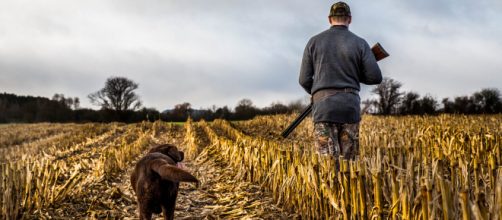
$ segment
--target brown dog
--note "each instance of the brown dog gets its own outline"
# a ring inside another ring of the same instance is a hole
[[[151,219],[152,213],[158,214],[162,211],[165,219],[173,219],[176,199],[178,191],[179,182],[198,182],[198,180],[191,174],[175,166],[184,159],[184,153],[180,151],[174,146],[169,144],[154,146],[137,164],[131,176],[131,184],[136,194],[139,207],[140,219]]]

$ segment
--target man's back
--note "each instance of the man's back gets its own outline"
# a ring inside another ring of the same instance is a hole
[[[320,90],[329,89],[343,89],[348,88],[360,91],[360,83],[370,84],[377,84],[381,82],[382,78],[381,73],[374,56],[365,40],[361,38],[349,31],[347,26],[341,25],[333,25],[331,28],[311,38],[305,49],[300,74],[300,83],[307,92],[312,95]],[[314,122],[323,122],[354,123],[360,121],[360,99],[357,93],[341,93],[336,95],[323,99],[315,103],[313,108]]]
[[[381,74],[376,74],[379,70],[374,57],[369,47],[363,39],[349,31],[347,27],[342,25],[337,25],[313,37],[308,46],[314,62],[314,85],[311,92],[314,93],[318,90],[328,88],[352,88],[360,91],[360,82],[365,83],[379,83],[381,80]],[[363,71],[366,66],[371,69],[368,76],[371,77],[369,82],[364,78]],[[362,64],[363,59],[374,59],[366,65]]]

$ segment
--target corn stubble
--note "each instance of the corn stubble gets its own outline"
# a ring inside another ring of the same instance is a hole
[[[254,183],[267,191],[275,202],[291,213],[298,213],[304,219],[502,219],[502,164],[501,147],[502,115],[484,116],[463,116],[443,115],[435,117],[385,117],[363,116],[360,133],[360,157],[355,161],[340,160],[340,172],[334,171],[335,161],[329,157],[319,157],[313,150],[313,124],[307,120],[292,135],[290,139],[281,139],[279,134],[293,118],[293,114],[257,117],[249,121],[233,122],[218,120],[211,122],[186,122],[183,131],[160,122],[131,124],[63,124],[8,125],[0,127],[0,150],[3,154],[0,158],[0,215],[2,219],[31,218],[49,218],[48,209],[60,203],[79,199],[85,202],[90,190],[130,168],[131,162],[138,158],[160,136],[184,135],[183,142],[186,159],[201,164],[201,160],[218,158],[231,168],[237,185],[247,186],[244,182]],[[209,216],[213,215],[225,218],[266,218],[263,213],[270,202],[255,200],[243,203],[240,209],[231,208],[221,205],[235,203],[235,197],[228,201],[202,207]],[[120,212],[114,205],[114,196],[108,196],[111,200],[101,201],[99,195],[84,207],[85,215],[98,218],[114,217],[110,213]],[[108,207],[114,211],[98,211],[97,205]],[[203,174],[197,172],[203,183],[207,181]],[[260,207],[262,214],[252,211]],[[233,187],[220,185],[221,190]],[[113,188],[103,185],[113,194]]]
[[[35,143],[28,143],[13,147],[19,148],[17,152],[24,152],[19,156],[11,155],[0,162],[0,193],[0,215],[2,219],[37,218],[50,218],[44,210],[70,198],[78,198],[93,185],[114,175],[118,172],[126,168],[126,162],[137,156],[149,146],[150,137],[155,130],[155,124],[149,123],[140,123],[126,126],[122,124],[102,124],[72,125],[80,129],[80,135],[74,135],[66,137],[66,142],[56,138],[59,142],[55,142],[51,145],[42,140],[43,148],[32,151],[26,148],[40,146]],[[20,129],[27,133],[25,126],[18,126],[11,129]],[[12,146],[0,146],[5,149]]]
[[[502,157],[501,159],[502,116],[462,116],[444,115],[433,117],[422,116],[390,117],[365,116],[361,124],[360,137],[360,157],[355,161],[340,160],[340,172],[335,172],[332,158],[318,157],[313,150],[312,123],[304,123],[299,127],[291,140],[280,140],[279,133],[294,118],[288,115],[258,117],[252,120],[232,123],[220,120],[210,123],[201,122],[212,142],[232,165],[242,174],[240,178],[259,183],[272,192],[277,202],[292,210],[301,213],[303,218],[345,219],[501,219]]]

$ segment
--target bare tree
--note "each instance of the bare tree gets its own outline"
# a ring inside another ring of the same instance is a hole
[[[73,102],[73,107],[75,110],[80,108],[80,101],[78,97],[74,97]]]
[[[290,110],[287,106],[279,102],[274,102],[268,107],[266,107],[262,109],[262,112],[265,114],[284,114],[289,112]]]
[[[287,106],[290,112],[300,112],[308,106],[306,105],[302,99],[297,99],[299,100],[291,101]]]
[[[437,113],[438,103],[436,99],[431,95],[427,95],[425,96],[419,100],[419,109],[418,114],[422,114],[420,115],[427,114],[431,115]]]
[[[219,118],[222,119],[220,118],[228,119],[230,117],[231,113],[230,108],[229,110],[228,106],[224,106],[224,107],[217,108],[214,113],[215,118]]]
[[[69,109],[73,109],[71,108],[77,109],[79,105],[79,101],[78,97],[73,98],[69,97],[67,98],[63,95],[65,94],[59,94],[57,93],[53,95],[52,100],[56,101],[62,104]]]
[[[402,94],[399,90],[403,84],[390,78],[385,77],[381,83],[371,91],[379,96],[379,97],[375,104],[380,114],[388,115],[389,114],[395,113],[398,103],[399,105],[400,98]]]
[[[138,88],[138,84],[124,77],[111,77],[106,80],[105,87],[98,91],[94,93],[89,94],[88,97],[93,104],[101,106],[104,109],[112,109],[118,111],[135,110],[141,108],[141,102],[138,95],[133,91]]]
[[[420,95],[414,92],[408,92],[403,95],[399,109],[399,113],[402,114],[406,115],[411,114],[418,114],[420,106],[420,99],[419,101]]]
[[[187,102],[183,102],[185,103],[175,105],[175,106],[172,112],[173,116],[175,116],[177,120],[186,120],[187,117],[191,116],[191,114],[193,110],[191,104]]]
[[[479,91],[481,92],[476,92],[472,95],[472,99],[473,101],[476,105],[478,109],[478,112],[483,113],[498,113],[502,111],[502,101],[500,98],[500,92],[498,89],[494,88],[486,88]]]
[[[244,99],[240,100],[235,108],[235,116],[239,119],[249,119],[253,117],[258,113],[258,109],[254,106],[252,101],[249,99]]]

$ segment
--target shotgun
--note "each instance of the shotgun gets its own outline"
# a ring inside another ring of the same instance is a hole
[[[311,113],[313,105],[312,101],[302,112],[281,134],[282,138],[287,138],[292,131]],[[376,43],[371,49],[377,61],[379,61],[389,56],[389,55],[382,46],[378,43]]]

